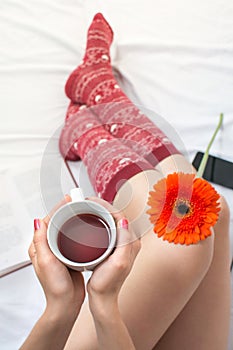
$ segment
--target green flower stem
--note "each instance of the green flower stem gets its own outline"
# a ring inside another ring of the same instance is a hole
[[[223,119],[223,113],[220,114],[219,122],[213,135],[208,145],[201,162],[199,167],[197,173],[196,177],[202,177],[206,166],[206,164],[208,160],[209,155],[209,151],[213,143],[218,132],[222,125]]]

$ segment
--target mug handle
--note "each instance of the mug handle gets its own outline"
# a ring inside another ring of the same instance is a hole
[[[84,201],[85,199],[83,192],[81,188],[76,187],[76,188],[71,189],[70,194],[72,201],[73,202],[75,202]]]

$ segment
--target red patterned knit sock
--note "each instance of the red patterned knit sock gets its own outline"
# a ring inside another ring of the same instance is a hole
[[[97,194],[111,203],[122,184],[136,174],[154,168],[147,161],[110,134],[106,130],[97,118],[93,114],[89,108],[84,108],[70,105],[68,111],[72,108],[76,108],[76,112],[71,114],[67,113],[68,117],[60,137],[60,150],[64,158],[74,160],[81,158],[86,166],[90,180]]]
[[[105,126],[110,133],[130,147],[136,152],[149,161],[153,166],[168,156],[179,152],[176,148],[160,128],[159,128],[144,114],[133,104],[120,88],[113,74],[110,57],[109,50],[113,37],[113,33],[109,25],[101,14],[97,14],[94,18],[88,31],[86,53],[84,57],[84,63],[79,66],[69,77],[66,85],[66,94],[72,101],[92,107],[96,106],[93,110]]]
[[[61,132],[59,140],[59,145],[60,151],[64,159],[74,161],[80,160],[80,157],[77,151],[77,145],[76,141],[80,136],[80,134],[85,132],[89,126],[93,127],[95,126],[99,126],[99,120],[94,118],[89,124],[89,115],[93,117],[94,116],[89,109],[88,113],[82,109],[86,109],[87,106],[74,103],[71,101],[67,109],[65,120],[65,124]],[[77,130],[71,128],[71,126],[77,118],[80,118],[80,125]]]
[[[113,38],[113,33],[111,28],[102,15],[103,14],[97,13],[94,17],[87,34],[87,41],[85,53],[82,63],[74,70],[67,81],[65,88],[66,94],[70,99],[79,103],[83,103],[83,101],[88,100],[88,98],[98,84],[100,80],[107,81],[112,78],[110,60],[110,55],[109,51]]]

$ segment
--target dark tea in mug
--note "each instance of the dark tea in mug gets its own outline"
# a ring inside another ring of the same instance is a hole
[[[88,214],[82,213],[68,219],[62,226],[59,231],[58,236],[58,247],[63,256],[64,256],[71,261],[80,263],[84,263],[96,260],[107,250],[109,243],[110,229],[107,223],[100,217],[96,215],[92,214]]]

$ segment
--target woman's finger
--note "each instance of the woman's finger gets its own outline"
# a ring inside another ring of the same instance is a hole
[[[120,219],[117,223],[117,241],[116,248],[113,255],[114,255],[114,260],[116,260],[121,264],[123,264],[129,267],[131,266],[135,259],[139,251],[141,246],[140,241],[136,236],[133,231],[128,229],[128,222],[126,218],[122,218],[124,219]]]
[[[47,226],[43,220],[40,220],[36,219],[36,223],[35,228],[33,239],[33,244],[32,249],[34,245],[35,254],[37,255],[37,259],[45,259],[48,255],[52,254],[52,253],[48,245],[47,238]],[[31,250],[31,254],[33,255],[33,251]]]
[[[31,260],[33,265],[34,265],[35,260],[36,256],[36,252],[35,247],[33,241],[32,241],[29,247],[28,252],[30,259]]]
[[[133,230],[129,226],[128,220],[124,217],[119,220],[116,223],[118,231],[117,238],[117,246],[121,246],[126,245],[129,243],[140,241],[140,239],[138,239]]]

